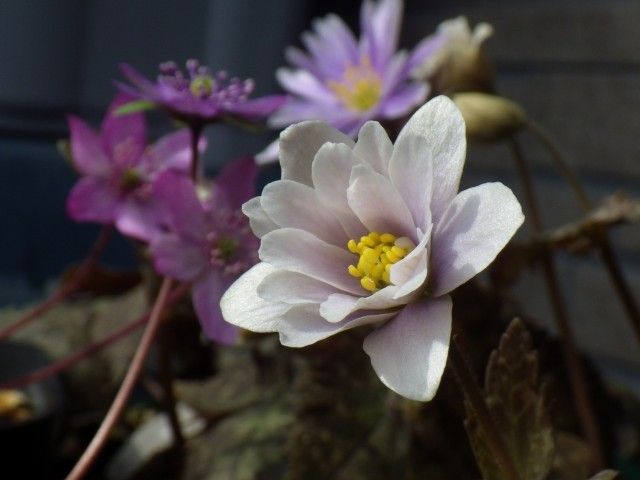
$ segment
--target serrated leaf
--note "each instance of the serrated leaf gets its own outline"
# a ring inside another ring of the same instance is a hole
[[[116,116],[121,116],[155,109],[156,107],[155,103],[147,100],[136,100],[124,104],[117,108],[114,112]]]
[[[619,472],[612,470],[604,470],[589,479],[590,480],[613,480],[618,478],[619,476]]]
[[[522,480],[543,480],[548,474],[552,466],[554,451],[553,431],[547,405],[548,401],[547,389],[539,385],[537,352],[533,349],[531,339],[522,321],[516,318],[511,323],[502,337],[498,348],[492,352],[487,366],[485,378],[485,401]],[[476,460],[485,480],[500,480],[501,476],[491,451],[487,446],[485,435],[472,409],[467,405],[467,420],[466,425]]]

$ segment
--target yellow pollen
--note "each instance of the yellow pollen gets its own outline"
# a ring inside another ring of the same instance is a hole
[[[331,80],[326,83],[328,87],[343,103],[348,109],[358,112],[366,112],[378,104],[381,98],[382,90],[382,83],[381,79],[377,73],[372,67],[369,58],[365,56],[361,60],[359,64],[347,66],[340,80]]]
[[[391,266],[406,256],[415,246],[409,238],[405,237],[398,238],[390,233],[382,233],[372,232],[356,241],[352,239],[347,243],[347,247],[350,252],[358,256],[357,262],[348,266],[347,270],[350,275],[359,279],[362,287],[366,290],[373,293],[389,285]]]
[[[192,94],[198,97],[207,97],[212,93],[215,86],[215,81],[211,76],[207,75],[199,75],[192,79],[190,83],[189,88]]]

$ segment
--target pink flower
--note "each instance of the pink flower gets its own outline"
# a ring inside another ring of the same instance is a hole
[[[255,181],[258,170],[252,157],[244,157],[233,162],[220,173],[208,197],[201,201],[198,197],[193,182],[172,172],[163,173],[154,184],[154,192],[160,204],[166,209],[169,230],[154,237],[149,247],[158,273],[180,280],[193,282],[192,298],[195,311],[207,336],[219,343],[228,344],[235,342],[237,328],[223,321],[219,303],[221,296],[238,277],[257,262],[258,241],[251,232],[248,221],[241,211],[242,204],[255,195]]]
[[[155,84],[128,64],[121,65],[122,72],[132,85],[118,84],[121,90],[139,99],[149,101],[168,111],[176,117],[188,122],[210,123],[220,119],[225,115],[248,121],[256,121],[268,116],[285,102],[285,96],[275,95],[253,99],[249,98],[255,88],[251,79],[242,80],[235,78],[228,79],[226,72],[222,71],[214,73],[194,59],[186,61],[187,75],[173,62],[166,62],[160,65],[160,74]]]
[[[74,186],[67,200],[67,212],[74,221],[113,224],[125,235],[146,241],[156,232],[163,215],[151,195],[151,184],[160,172],[170,169],[182,173],[187,173],[190,162],[190,136],[188,130],[181,130],[163,137],[152,146],[146,147],[144,118],[141,113],[119,116],[114,113],[117,108],[132,100],[129,96],[120,93],[111,104],[98,134],[78,117],[72,116],[68,118],[71,134],[71,148],[74,165],[82,176]]]

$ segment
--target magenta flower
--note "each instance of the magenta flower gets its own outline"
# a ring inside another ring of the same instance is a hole
[[[427,47],[408,55],[405,51],[397,51],[398,40],[402,17],[402,0],[381,0],[376,3],[365,0],[361,8],[361,37],[359,42],[340,18],[332,14],[314,22],[315,32],[307,32],[303,35],[302,40],[309,54],[291,46],[286,52],[287,59],[295,68],[282,68],[277,71],[277,77],[282,86],[294,96],[268,120],[272,126],[283,127],[304,120],[323,120],[353,138],[364,123],[372,119],[395,119],[405,115],[424,102],[429,91],[429,85],[422,81],[413,81],[408,77],[412,69],[423,62],[431,52]]]
[[[147,242],[157,229],[163,215],[151,196],[151,183],[159,172],[169,169],[186,173],[190,163],[190,136],[188,130],[181,130],[163,137],[152,146],[146,147],[145,122],[142,114],[119,116],[114,113],[117,108],[132,100],[128,95],[120,94],[112,101],[98,134],[84,122],[73,115],[68,118],[71,136],[71,147],[73,162],[82,177],[73,187],[67,201],[67,210],[70,217],[76,221],[115,224],[121,233]]]
[[[267,117],[284,103],[285,97],[280,94],[253,99],[249,98],[254,89],[254,83],[251,79],[242,80],[235,78],[228,79],[225,71],[213,73],[205,66],[200,65],[196,59],[186,61],[187,76],[180,70],[174,62],[167,62],[160,65],[160,74],[155,84],[128,64],[121,64],[121,71],[133,86],[117,83],[121,90],[139,99],[149,101],[169,111],[173,116],[188,122],[211,123],[225,116],[229,116],[248,121],[255,121]]]
[[[223,321],[219,301],[226,289],[243,273],[257,262],[258,241],[251,232],[248,220],[241,211],[242,204],[255,195],[255,183],[257,168],[252,157],[246,157],[237,160],[225,167],[218,177],[208,198],[203,201],[199,199],[193,184],[189,179],[170,172],[162,174],[154,184],[154,191],[160,203],[167,209],[169,230],[158,235],[151,241],[150,248],[156,270],[161,274],[183,281],[193,281],[192,294],[193,306],[206,335],[218,343],[229,344],[234,342],[237,334],[237,328]]]

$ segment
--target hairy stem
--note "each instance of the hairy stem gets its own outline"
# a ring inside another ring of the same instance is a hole
[[[487,406],[482,393],[475,380],[467,362],[464,357],[455,335],[453,335],[449,352],[450,364],[453,369],[466,398],[468,403],[474,411],[483,431],[485,434],[488,446],[502,474],[503,480],[521,480],[501,434]]]
[[[569,378],[575,408],[584,434],[589,444],[594,468],[601,469],[604,464],[604,459],[599,431],[587,385],[585,373],[574,338],[558,280],[555,263],[552,251],[544,250],[541,256],[541,260],[548,293],[554,313],[554,317],[562,343],[564,360]],[[514,137],[509,143],[524,190],[529,212],[528,216],[536,233],[540,235],[543,231],[543,226],[540,211],[534,190],[530,171],[518,142]]]
[[[51,364],[0,384],[0,389],[9,389],[20,388],[32,383],[41,382],[66,370],[73,367],[83,360],[96,354],[132,333],[148,321],[150,313],[146,313],[137,319],[122,327],[112,332],[104,338],[94,342],[71,354]],[[183,297],[188,292],[190,284],[182,284],[171,292],[166,303],[167,307]]]
[[[162,314],[167,302],[172,284],[172,279],[164,278],[160,291],[152,309],[148,323],[122,384],[108,412],[94,437],[85,451],[68,476],[66,480],[78,480],[84,478],[95,461],[106,442],[110,433],[122,414],[138,380],[147,357],[161,324]]]
[[[59,286],[57,290],[48,298],[25,314],[15,322],[0,331],[0,341],[4,340],[59,304],[78,289],[90,274],[97,263],[101,254],[106,246],[112,231],[112,226],[108,225],[103,227],[89,254],[68,280]]]
[[[626,313],[628,319],[639,343],[640,343],[640,307],[633,294],[625,277],[606,231],[603,228],[595,238],[595,242],[610,279]],[[528,131],[546,148],[560,172],[569,184],[584,211],[592,210],[593,205],[579,178],[572,170],[561,151],[556,145],[549,133],[530,119],[527,124]]]

